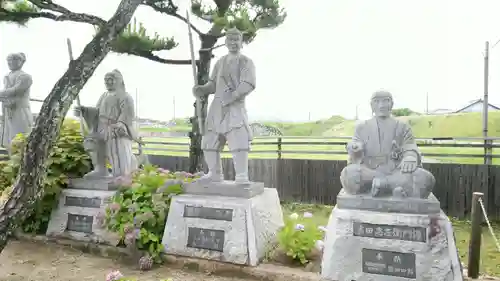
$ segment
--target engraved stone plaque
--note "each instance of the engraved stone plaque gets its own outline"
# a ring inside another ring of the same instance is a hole
[[[191,206],[185,205],[183,217],[194,218],[199,218],[213,220],[217,220],[232,221],[233,215],[233,210],[231,209],[214,208],[198,206]]]
[[[353,222],[353,235],[363,237],[378,238],[400,240],[416,242],[427,242],[427,232],[426,228],[422,227],[399,226],[397,225],[386,225],[365,223],[357,222]]]
[[[90,234],[94,232],[92,230],[93,220],[93,216],[91,216],[72,214],[68,213],[67,224],[66,230],[71,231],[86,233]]]
[[[414,253],[404,253],[371,249],[362,248],[362,271],[365,273],[401,277],[411,279],[416,279],[416,257]]]
[[[97,197],[93,198],[89,197],[65,196],[65,206],[85,207],[88,208],[100,208],[101,204],[101,198]]]
[[[188,229],[187,247],[203,249],[216,251],[223,252],[224,246],[225,236],[225,232],[222,230],[206,229],[202,228],[190,227]]]

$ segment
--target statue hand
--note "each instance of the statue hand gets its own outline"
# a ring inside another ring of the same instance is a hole
[[[201,85],[195,85],[193,88],[193,95],[198,98],[201,97],[203,97],[205,94],[203,88],[203,86]]]
[[[363,147],[362,143],[358,142],[351,142],[347,144],[347,149],[349,153],[357,153],[363,150]]]
[[[415,157],[411,156],[407,156],[403,158],[401,164],[401,172],[404,173],[412,173],[416,171],[418,167],[417,159]]]

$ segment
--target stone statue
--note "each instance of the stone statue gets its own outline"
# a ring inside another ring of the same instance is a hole
[[[105,178],[110,177],[106,164],[106,159],[111,166],[113,177],[127,175],[137,168],[137,161],[132,151],[132,145],[133,141],[138,141],[137,134],[133,125],[135,117],[133,97],[126,92],[122,74],[117,69],[105,75],[105,84],[108,91],[101,96],[97,103],[96,107],[85,107],[83,106],[75,108],[75,116],[82,116],[88,127],[89,132],[84,141],[85,148],[90,154],[94,170],[83,176],[86,178]]]
[[[235,170],[235,183],[249,183],[248,172],[248,156],[252,135],[249,125],[245,103],[245,97],[255,89],[256,83],[255,66],[251,59],[240,53],[242,46],[242,33],[235,28],[226,31],[226,43],[229,53],[218,60],[215,65],[208,82],[203,85],[193,87],[193,94],[198,97],[214,94],[214,98],[209,109],[205,125],[205,131],[202,138],[202,146],[206,163],[210,172],[199,180],[209,180],[215,182],[223,181],[223,173],[221,163],[221,152],[227,140],[233,161]]]
[[[435,184],[435,179],[433,175],[422,167],[420,153],[409,125],[392,117],[393,97],[388,91],[378,91],[372,95],[371,106],[374,117],[357,125],[352,141],[347,146],[349,157],[348,165],[341,173],[341,182],[345,191],[350,194],[362,194],[371,192],[372,196],[377,197],[391,195],[397,197],[413,197],[427,199]]]
[[[30,107],[30,88],[32,84],[32,76],[21,70],[26,60],[26,57],[24,53],[16,53],[8,55],[7,60],[8,66],[11,71],[8,75],[4,77],[4,89],[0,91],[0,101],[2,101],[2,116],[3,120],[1,146],[8,148],[11,142],[17,134],[30,134],[33,124],[33,116]]]

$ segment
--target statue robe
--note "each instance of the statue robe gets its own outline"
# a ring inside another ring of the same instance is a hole
[[[9,147],[12,140],[20,133],[28,135],[31,132],[33,124],[33,116],[30,107],[30,88],[32,84],[32,77],[28,74],[21,70],[17,70],[10,73],[4,77],[4,90],[0,92],[0,99],[2,102],[2,114],[3,122],[1,143],[3,147]]]
[[[249,126],[248,118],[245,103],[245,98],[255,87],[256,82],[255,67],[251,59],[241,54],[236,56],[230,55],[225,55],[217,61],[211,74],[210,81],[215,84],[215,89],[214,98],[211,104],[207,115],[205,127],[206,131],[210,131],[219,134],[226,134],[232,130],[244,127],[248,130],[248,141],[252,140],[251,130]],[[236,93],[238,96],[237,100],[229,106],[223,107],[222,101],[230,101]]]
[[[391,117],[384,119],[380,119],[375,117],[357,125],[355,131],[353,142],[359,142],[363,144],[364,149],[364,153],[361,164],[371,169],[379,171],[385,174],[393,173],[399,166],[403,157],[411,155],[417,159],[420,166],[420,155],[410,125]]]
[[[105,152],[108,160],[111,165],[113,176],[118,176],[127,175],[137,168],[137,161],[132,151],[132,147],[133,141],[137,139],[137,134],[134,128],[134,123],[135,115],[133,98],[127,93],[115,93],[107,92],[100,97],[95,108],[87,107],[82,110],[82,114],[89,127],[90,133],[93,138],[105,143]]]

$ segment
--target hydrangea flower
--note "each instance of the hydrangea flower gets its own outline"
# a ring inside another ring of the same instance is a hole
[[[303,231],[305,228],[305,226],[301,224],[296,224],[295,229],[298,230]]]
[[[324,232],[327,232],[327,228],[324,226],[318,226],[318,229]]]
[[[313,214],[309,212],[304,212],[303,215],[304,218],[309,218],[313,217]]]
[[[117,281],[125,276],[119,271],[118,270],[114,270],[107,274],[106,279],[106,281]]]
[[[289,217],[291,218],[289,219],[295,220],[299,218],[297,217],[299,217],[297,213],[292,213]]]
[[[120,204],[115,202],[115,203],[110,204],[109,208],[113,211],[117,211],[120,210],[121,206]]]

